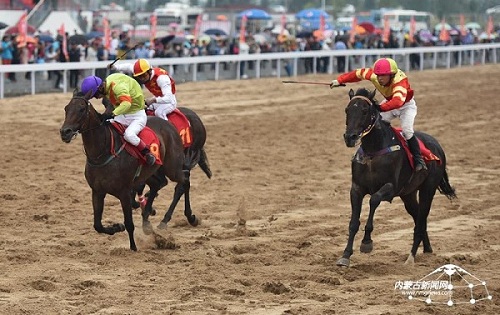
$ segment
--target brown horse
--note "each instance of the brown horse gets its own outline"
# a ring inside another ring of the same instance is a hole
[[[161,188],[157,179],[153,174],[159,174],[177,183],[177,186],[184,186],[187,182],[183,169],[185,158],[182,142],[176,129],[169,123],[159,117],[149,117],[147,124],[156,134],[159,139],[160,145],[159,154],[164,165],[142,166],[139,161],[124,150],[120,150],[121,142],[121,137],[113,126],[104,123],[101,115],[95,109],[89,101],[91,92],[83,95],[75,91],[71,100],[65,108],[65,120],[60,130],[60,135],[63,142],[69,143],[79,132],[82,136],[83,144],[87,158],[85,170],[85,177],[92,190],[92,200],[94,216],[94,227],[97,232],[111,235],[125,230],[128,232],[131,250],[137,250],[133,235],[134,231],[131,192],[144,183],[157,191]],[[124,217],[124,224],[118,223],[103,227],[102,218],[105,197],[109,193],[120,200]],[[149,221],[143,216],[143,227],[146,231],[151,229]],[[190,222],[197,222],[195,217],[189,212]],[[180,192],[185,189],[176,189],[176,194]]]

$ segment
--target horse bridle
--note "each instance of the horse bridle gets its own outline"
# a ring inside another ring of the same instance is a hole
[[[73,99],[79,99],[84,101],[86,105],[85,110],[85,112],[81,114],[82,115],[78,118],[78,122],[79,122],[86,117],[84,117],[85,115],[87,118],[87,123],[88,125],[90,111],[89,109],[91,105],[90,101],[83,97],[79,96],[74,96]],[[78,132],[81,134],[97,128],[101,126],[103,124],[102,123],[95,127],[84,129],[82,129],[84,125],[84,123],[82,123],[82,127]]]
[[[371,117],[371,122],[360,134],[360,139],[369,134],[376,124],[380,117],[380,115],[376,115],[373,111]],[[367,102],[370,106],[370,107],[374,106],[374,104],[372,100],[367,97],[360,95],[356,95],[351,98],[350,103],[355,99],[361,99]],[[352,105],[352,102],[348,106],[348,107]]]

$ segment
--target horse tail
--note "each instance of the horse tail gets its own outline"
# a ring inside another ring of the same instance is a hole
[[[212,173],[210,169],[207,155],[203,147],[200,151],[200,157],[198,163],[200,167],[210,180],[211,176],[212,178]]]
[[[443,194],[450,200],[457,198],[455,191],[455,190],[451,185],[449,181],[447,172],[444,169],[444,173],[442,178],[439,184],[438,189],[441,194]]]

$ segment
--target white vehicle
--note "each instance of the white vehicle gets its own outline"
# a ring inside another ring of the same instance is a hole
[[[180,29],[191,29],[195,26],[198,15],[203,13],[203,9],[199,7],[193,7],[186,4],[181,3],[169,2],[163,7],[155,9],[154,12],[157,18],[157,28],[167,27],[173,23],[177,24]]]
[[[431,13],[427,12],[412,10],[403,10],[397,9],[383,12],[381,21],[382,27],[385,19],[387,16],[391,29],[398,30],[409,30],[411,18],[414,17],[416,27],[415,28],[416,31],[423,29],[430,29],[431,20],[433,16]]]

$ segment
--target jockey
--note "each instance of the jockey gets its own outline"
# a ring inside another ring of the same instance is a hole
[[[410,150],[414,158],[416,172],[427,169],[426,165],[421,155],[418,141],[414,133],[413,125],[415,117],[417,113],[417,106],[413,97],[415,93],[411,88],[407,77],[403,71],[399,69],[395,61],[390,58],[381,58],[374,63],[373,68],[363,68],[339,75],[336,79],[331,81],[330,88],[338,87],[346,83],[358,82],[362,80],[369,80],[375,87],[385,98],[380,104],[381,116],[383,120],[389,122],[394,118],[399,117],[401,124],[403,136],[407,141]]]
[[[115,109],[110,114],[107,109],[104,115],[125,126],[124,139],[137,148],[145,156],[147,165],[155,165],[156,159],[144,142],[138,136],[139,132],[146,126],[147,118],[144,108],[144,98],[141,87],[133,78],[121,73],[115,73],[108,76],[104,81],[100,78],[96,76],[88,76],[82,81],[81,88],[81,92],[86,94],[90,91],[92,96],[98,99],[106,96]]]
[[[155,116],[168,120],[166,116],[176,109],[177,103],[175,94],[176,90],[175,86],[175,82],[166,70],[158,67],[152,68],[146,59],[139,59],[134,63],[125,63],[117,65],[109,66],[110,70],[115,70],[132,75],[140,84],[144,84],[147,89],[153,94],[153,97],[146,99],[146,105],[150,110],[154,110]]]

